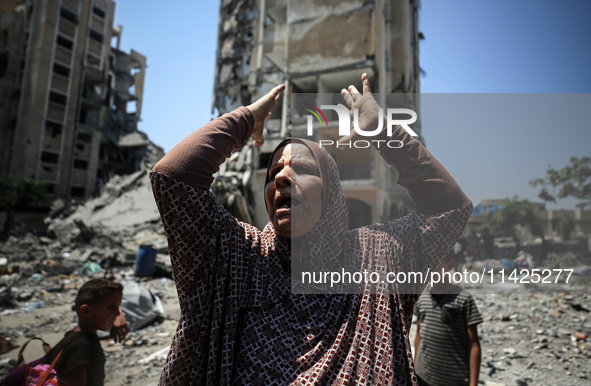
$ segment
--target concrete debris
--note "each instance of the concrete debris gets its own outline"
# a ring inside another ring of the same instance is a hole
[[[151,362],[155,360],[159,360],[161,361],[165,359],[170,347],[166,347],[166,348],[160,350],[138,361],[139,364],[143,364]]]

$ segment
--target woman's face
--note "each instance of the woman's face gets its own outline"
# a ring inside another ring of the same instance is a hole
[[[297,144],[289,144],[275,152],[269,171],[269,181],[265,187],[265,197],[269,219],[279,234],[289,238],[296,238],[305,235],[320,220],[322,209],[322,183],[316,163],[310,151],[305,145]]]

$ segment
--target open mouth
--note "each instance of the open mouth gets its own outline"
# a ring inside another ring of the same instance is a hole
[[[291,207],[299,204],[299,200],[292,196],[285,194],[287,195],[282,195],[276,198],[276,206],[277,210],[284,209],[284,210],[293,208]]]
[[[278,209],[282,209],[291,208],[292,201],[291,197],[285,196],[286,197],[281,197],[277,202],[277,207]]]

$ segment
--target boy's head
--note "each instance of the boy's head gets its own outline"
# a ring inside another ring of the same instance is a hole
[[[74,308],[77,313],[81,329],[91,332],[95,332],[100,329],[106,331],[110,330],[115,320],[120,314],[120,308],[123,292],[123,288],[122,284],[106,279],[92,279],[84,284],[79,290],[75,300],[75,304]]]
[[[436,270],[440,272],[441,274],[442,270],[448,271],[452,271],[455,266],[455,256],[453,252],[451,250],[441,262],[437,268]]]
[[[437,267],[435,271],[439,273],[439,280],[434,283],[431,288],[431,294],[438,293],[436,294],[446,293],[450,284],[450,280],[449,282],[451,272],[455,267],[455,257],[453,251],[449,252]]]

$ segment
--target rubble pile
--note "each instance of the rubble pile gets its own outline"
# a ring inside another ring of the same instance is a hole
[[[47,219],[48,231],[55,236],[63,245],[71,245],[71,243],[90,243],[94,245],[98,241],[120,244],[143,230],[149,229],[162,235],[162,228],[159,214],[154,201],[147,172],[144,169],[126,176],[116,176],[110,179],[103,189],[100,196],[89,200],[80,205],[73,207],[65,204],[55,203],[49,218]],[[100,242],[98,246],[105,246]]]
[[[5,270],[13,270],[27,277],[34,273],[50,276],[59,274],[68,275],[88,269],[94,270],[97,263],[105,267],[127,266],[134,263],[139,245],[151,245],[161,254],[168,254],[166,239],[158,211],[153,198],[147,171],[139,171],[130,175],[113,177],[104,187],[101,195],[80,204],[58,200],[53,203],[50,215],[46,218],[47,234],[39,236],[24,232],[10,236],[6,242],[0,244],[0,257],[5,259]]]
[[[591,361],[591,346],[586,336],[591,332],[591,316],[589,312],[591,305],[591,296],[587,289],[577,289],[568,294],[564,292],[557,294],[550,290],[531,294],[518,293],[506,294],[476,295],[477,304],[484,317],[484,322],[479,328],[482,351],[481,379],[492,385],[498,384],[513,385],[591,385],[591,370],[588,365]]]

